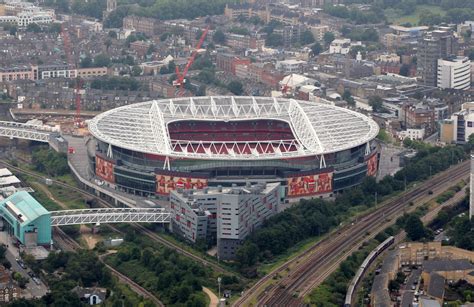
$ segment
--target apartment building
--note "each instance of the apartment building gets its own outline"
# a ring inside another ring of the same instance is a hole
[[[426,34],[418,43],[417,60],[417,74],[423,84],[429,86],[437,86],[438,66],[438,59],[448,58],[457,54],[458,47],[457,40],[450,29],[440,28]]]
[[[211,187],[200,190],[183,190],[171,191],[170,197],[172,222],[172,231],[192,242],[199,240],[217,240],[217,254],[220,260],[229,260],[235,258],[235,253],[245,238],[262,224],[268,218],[277,213],[280,202],[280,183],[270,183],[253,185],[248,184],[243,187]]]

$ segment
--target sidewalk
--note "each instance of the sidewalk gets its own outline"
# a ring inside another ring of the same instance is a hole
[[[210,302],[209,307],[217,307],[219,301],[217,296],[209,289],[205,287],[203,287],[203,290],[210,299]]]

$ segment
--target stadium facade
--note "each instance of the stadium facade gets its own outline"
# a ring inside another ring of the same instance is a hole
[[[367,176],[375,176],[378,168],[377,145],[374,141],[379,129],[374,121],[360,113],[327,104],[279,98],[222,96],[218,97],[198,97],[157,100],[128,105],[107,111],[97,116],[89,122],[89,129],[95,141],[93,148],[88,149],[90,165],[96,176],[115,189],[138,195],[168,198],[171,190],[182,189],[202,189],[208,186],[229,186],[235,184],[280,182],[284,197],[295,200],[304,197],[327,197],[358,184]]]

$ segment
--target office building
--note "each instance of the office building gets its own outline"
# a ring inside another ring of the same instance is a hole
[[[468,57],[459,56],[443,59],[438,59],[437,86],[442,89],[451,89],[466,90],[470,88],[471,80],[471,63]]]
[[[417,74],[422,84],[429,86],[437,86],[438,68],[438,59],[448,58],[457,54],[458,45],[457,40],[454,36],[451,30],[444,28],[440,28],[438,29],[427,33],[418,41],[417,62]]]

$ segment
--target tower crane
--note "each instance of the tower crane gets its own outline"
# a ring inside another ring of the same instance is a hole
[[[206,37],[210,27],[208,25],[205,30],[203,32],[194,51],[192,53],[182,73],[179,70],[178,66],[177,65],[175,70],[176,74],[176,80],[173,81],[173,85],[179,87],[179,89],[178,96],[182,96],[184,93],[184,83],[186,82],[185,78],[189,69],[192,65],[197,55],[198,50],[200,49]]]

